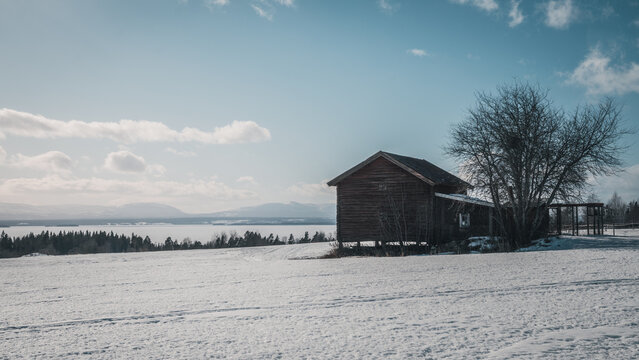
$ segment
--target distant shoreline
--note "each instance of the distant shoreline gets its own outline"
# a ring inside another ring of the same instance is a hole
[[[138,226],[143,225],[233,225],[335,225],[335,219],[328,218],[280,217],[191,217],[189,218],[125,218],[103,219],[57,219],[7,220],[0,220],[0,227],[25,226],[43,226],[47,227],[54,226],[66,227],[71,226],[94,225],[96,226],[103,225],[115,226],[120,225],[125,226],[134,225]]]

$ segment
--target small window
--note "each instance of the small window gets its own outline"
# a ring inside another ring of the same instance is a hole
[[[378,184],[378,190],[381,191],[386,191],[387,189],[387,188],[386,184]]]
[[[459,214],[459,225],[460,229],[465,229],[470,227],[470,214],[466,213],[467,214]]]

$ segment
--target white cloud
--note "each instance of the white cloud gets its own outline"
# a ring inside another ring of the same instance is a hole
[[[617,176],[610,176],[600,177],[593,181],[593,186],[595,194],[605,201],[611,197],[612,193],[616,191],[626,202],[632,200],[639,200],[639,164],[635,164],[624,169],[624,171]]]
[[[568,82],[574,84],[586,87],[588,94],[609,94],[611,93],[622,94],[630,92],[639,92],[639,64],[633,62],[626,65],[614,66],[610,66],[611,58],[604,55],[597,49],[592,49],[585,58],[570,75]]]
[[[30,169],[48,172],[69,172],[73,166],[73,162],[69,156],[62,152],[58,151],[50,151],[45,153],[33,156],[29,156],[21,154],[12,155],[8,161],[7,165],[18,168]]]
[[[271,11],[267,10],[264,8],[254,4],[251,4],[252,9],[253,8],[257,15],[270,21],[274,20],[273,19],[273,14]]]
[[[251,6],[257,15],[268,20],[269,21],[273,21],[276,10],[277,5],[291,8],[295,6],[295,0],[254,0]]]
[[[251,176],[240,176],[236,181],[236,182],[241,183],[245,183],[253,185],[257,185],[257,181]]]
[[[6,158],[7,154],[5,150],[0,146],[0,164],[3,163]]]
[[[406,52],[415,56],[422,57],[429,55],[425,50],[421,49],[413,48],[415,49],[410,49]]]
[[[511,0],[511,9],[509,13],[510,20],[509,25],[511,27],[515,27],[522,23],[524,21],[524,17],[522,12],[520,8],[519,10],[520,1],[515,0]]]
[[[380,9],[384,12],[389,14],[395,12],[399,8],[399,4],[397,3],[393,3],[388,0],[378,0],[377,4]]]
[[[25,137],[42,138],[66,138],[109,139],[124,143],[147,142],[199,142],[211,144],[224,144],[258,142],[269,140],[271,136],[269,130],[252,121],[235,121],[222,127],[217,127],[211,132],[207,132],[194,128],[187,127],[179,131],[174,130],[162,123],[142,120],[138,121],[124,119],[117,122],[87,122],[75,120],[65,121],[50,119],[40,115],[3,108],[0,112],[0,136],[12,135]]]
[[[189,151],[178,150],[174,148],[170,147],[168,147],[164,150],[166,151],[182,157],[194,157],[198,155],[195,152]]]
[[[556,1],[554,0],[548,2],[545,6],[546,18],[545,22],[547,26],[552,27],[558,29],[563,29],[567,28],[570,23],[574,18],[575,13],[575,9],[572,4],[571,0]]]
[[[220,8],[225,6],[229,4],[230,0],[204,0],[204,4],[208,9],[212,11],[216,9],[216,8]]]
[[[486,11],[491,12],[498,9],[499,7],[495,0],[450,0],[451,2],[459,4],[470,4],[476,7]]]
[[[104,167],[108,170],[116,172],[135,172],[140,173],[145,171],[147,166],[145,161],[143,157],[134,154],[125,150],[114,152],[108,154],[105,160]]]
[[[293,7],[295,2],[295,0],[275,0],[275,2],[281,5],[288,7]]]
[[[112,172],[129,173],[147,173],[156,176],[161,176],[167,171],[163,166],[158,164],[148,165],[144,158],[126,150],[122,150],[115,152],[109,153],[106,158],[104,164],[104,168]]]
[[[300,183],[290,186],[287,190],[293,194],[307,198],[329,198],[334,200],[335,192],[335,188],[327,185],[327,180],[320,183]]]

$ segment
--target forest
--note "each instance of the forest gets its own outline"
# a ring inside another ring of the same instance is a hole
[[[50,255],[88,254],[99,253],[112,253],[179,250],[207,249],[245,247],[278,245],[335,241],[334,237],[323,232],[317,232],[311,236],[306,231],[303,237],[295,238],[291,233],[287,239],[271,234],[264,236],[257,232],[246,231],[242,236],[235,233],[213,235],[210,241],[204,243],[186,238],[181,241],[169,237],[162,243],[155,243],[147,236],[143,237],[135,234],[127,235],[103,231],[86,231],[54,232],[44,231],[38,234],[31,233],[20,237],[10,237],[3,231],[0,235],[0,258],[18,257],[36,253]]]

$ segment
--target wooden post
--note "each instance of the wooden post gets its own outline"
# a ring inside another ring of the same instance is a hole
[[[590,206],[586,205],[586,235],[590,235]]]
[[[578,213],[579,207],[577,206],[574,207],[575,219],[576,234],[578,237],[579,233],[579,215]]]
[[[596,217],[597,225],[597,234],[600,235],[601,235],[602,231],[602,224],[600,220],[600,216],[601,212],[600,207],[597,207],[597,213]]]
[[[493,207],[489,208],[489,235],[492,239],[493,236]]]
[[[603,206],[600,206],[599,208],[599,212],[600,230],[600,235],[603,235],[604,233],[604,219],[603,210]]]
[[[557,209],[557,217],[556,215],[557,221],[557,234],[560,235],[561,235],[562,229],[562,215],[561,206],[558,206]]]

